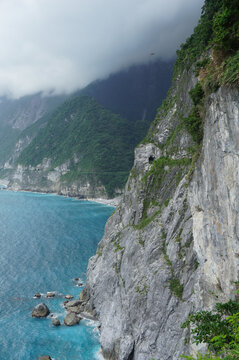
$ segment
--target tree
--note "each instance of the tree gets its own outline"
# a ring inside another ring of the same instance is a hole
[[[196,358],[189,356],[181,356],[184,358],[190,360],[209,360],[211,359],[218,360],[222,359],[229,360],[239,359],[239,303],[231,300],[228,302],[223,304],[217,302],[215,311],[201,311],[195,314],[190,315],[187,321],[181,325],[184,328],[192,324],[193,326],[191,331],[193,335],[194,343],[198,344],[200,343],[204,343],[208,344],[209,353],[203,355],[199,353]]]

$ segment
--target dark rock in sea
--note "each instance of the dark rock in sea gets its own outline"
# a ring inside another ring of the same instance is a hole
[[[40,356],[39,359],[40,360],[52,360],[52,358],[48,355],[44,356]]]
[[[32,317],[37,317],[39,318],[48,316],[50,314],[50,310],[49,309],[44,303],[41,303],[39,304],[35,307],[34,308],[32,311]]]
[[[78,283],[77,284],[78,287],[82,287],[83,285],[84,284],[80,282]]]
[[[74,278],[74,281],[79,281],[79,278]]]
[[[70,300],[74,298],[74,296],[67,294],[69,295],[65,295],[65,298],[68,300]]]
[[[33,296],[36,298],[40,298],[41,296],[41,294],[39,293],[37,293]]]
[[[68,313],[65,318],[64,320],[64,324],[68,326],[72,326],[78,324],[80,322],[81,318],[79,317],[74,313]]]
[[[61,324],[59,319],[57,318],[53,318],[52,320],[52,324],[57,327],[58,326],[62,325]]]
[[[47,292],[46,296],[49,298],[55,297],[55,293],[53,292]]]

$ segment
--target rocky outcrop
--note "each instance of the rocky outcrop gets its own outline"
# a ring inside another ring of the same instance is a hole
[[[197,290],[197,300],[201,306],[210,306],[218,298],[226,301],[235,289],[235,284],[238,280],[239,236],[238,218],[239,200],[239,98],[239,89],[221,88],[216,92],[208,97],[206,107],[203,147],[200,159],[195,169],[193,180],[190,189],[190,204],[192,212],[194,247],[200,267],[200,276],[195,286]]]
[[[193,351],[188,329],[182,329],[180,325],[185,321],[189,313],[202,309],[210,309],[217,301],[225,301],[234,296],[235,284],[238,279],[238,232],[239,186],[238,176],[239,162],[239,98],[238,90],[220,89],[205,99],[204,137],[201,149],[195,144],[183,125],[182,118],[188,115],[192,104],[188,92],[195,84],[197,80],[192,73],[185,71],[182,75],[177,77],[167,101],[157,115],[146,139],[135,151],[135,162],[125,189],[122,201],[106,225],[105,234],[98,247],[97,254],[89,261],[86,286],[81,294],[81,300],[86,302],[85,310],[96,315],[101,324],[100,337],[104,359],[119,360],[143,360],[147,359],[178,360],[181,354],[186,354]]]
[[[66,301],[64,305],[66,309],[66,311],[73,313],[74,313],[78,314],[82,312],[84,308],[84,302],[81,300],[74,300],[70,301]]]
[[[64,324],[67,326],[71,326],[79,324],[79,323],[81,319],[82,318],[78,316],[74,313],[72,312],[67,314],[64,320]]]
[[[50,313],[50,311],[46,304],[42,303],[39,304],[35,307],[34,308],[32,311],[32,317],[39,317],[37,318],[47,317]]]
[[[107,198],[105,187],[101,184],[89,180],[78,180],[70,184],[61,179],[62,177],[70,171],[70,162],[63,163],[62,165],[52,168],[50,159],[44,159],[43,163],[39,164],[35,167],[31,166],[25,166],[19,165],[15,168],[9,163],[5,163],[3,175],[0,174],[0,182],[7,185],[8,189],[16,191],[20,190],[27,191],[31,191],[49,193],[56,193],[60,195],[83,198],[81,199],[90,198]]]
[[[61,325],[60,320],[57,318],[53,318],[52,320],[52,324],[57,327]]]
[[[65,298],[68,300],[71,300],[75,297],[69,294],[68,294],[64,296],[66,297]]]
[[[55,292],[47,292],[46,295],[47,298],[51,298],[55,297]]]

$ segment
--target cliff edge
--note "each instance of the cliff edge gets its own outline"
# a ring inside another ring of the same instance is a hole
[[[225,302],[234,297],[235,286],[238,282],[239,231],[238,222],[239,196],[239,96],[238,85],[230,86],[225,80],[224,74],[219,74],[219,56],[211,51],[207,51],[189,64],[184,62],[183,69],[176,71],[173,84],[168,96],[159,110],[146,138],[135,150],[134,165],[125,188],[123,199],[106,225],[105,234],[98,247],[97,254],[89,260],[87,275],[87,283],[80,297],[86,301],[86,309],[94,313],[100,320],[100,339],[104,358],[112,360],[178,360],[182,354],[194,354],[197,349],[190,336],[190,328],[182,329],[181,325],[187,318],[190,313],[205,309],[212,309],[216,302]],[[213,2],[207,1],[208,11],[204,6],[204,20],[213,16],[211,9]],[[198,30],[194,35],[198,37]]]

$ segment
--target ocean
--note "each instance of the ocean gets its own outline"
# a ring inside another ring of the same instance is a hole
[[[92,360],[98,358],[99,342],[99,335],[94,323],[83,319],[78,326],[68,327],[63,324],[65,313],[63,304],[65,300],[64,295],[71,294],[77,299],[82,288],[73,280],[78,277],[80,282],[85,282],[88,260],[96,251],[98,243],[103,235],[105,223],[114,209],[109,206],[87,201],[83,201],[53,195],[5,191],[0,191],[0,360],[38,360],[38,356],[49,355],[56,360]],[[52,313],[56,314],[62,323],[61,327],[53,327],[50,318],[39,319],[31,317],[31,313],[34,306],[42,302],[46,303]],[[54,290],[57,295],[53,298],[46,298],[46,293]],[[41,299],[33,298],[36,292],[43,294]]]

